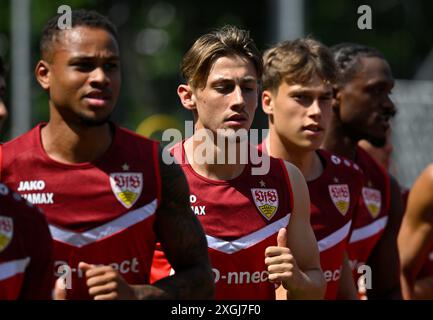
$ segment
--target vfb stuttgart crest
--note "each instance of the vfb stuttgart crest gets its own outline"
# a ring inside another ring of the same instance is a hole
[[[13,235],[13,222],[12,218],[3,216],[0,216],[0,252],[1,252],[6,249],[6,248],[10,243],[12,239]]]
[[[349,188],[347,184],[336,184],[332,185],[329,185],[329,191],[331,198],[339,212],[344,216],[347,212],[349,208],[350,200],[350,193]]]
[[[379,190],[371,188],[364,187],[362,190],[363,199],[366,206],[372,217],[375,218],[379,215],[381,207],[381,193]]]
[[[263,216],[269,221],[275,214],[277,210],[279,205],[279,201],[278,194],[276,189],[256,188],[252,188],[251,190],[254,202],[256,206]]]
[[[110,173],[110,179],[111,187],[116,197],[122,204],[124,206],[129,209],[134,205],[139,198],[142,192],[143,186],[143,177],[142,173],[132,172],[128,172],[126,173]]]

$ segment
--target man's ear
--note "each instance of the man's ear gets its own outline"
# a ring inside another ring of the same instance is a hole
[[[50,87],[49,75],[50,69],[49,63],[43,60],[40,60],[37,64],[35,70],[35,76],[37,80],[41,86],[44,90],[48,90]]]
[[[196,109],[196,99],[193,91],[190,85],[184,84],[178,86],[177,93],[180,99],[183,106],[187,109],[192,111]]]
[[[341,95],[342,97],[341,91],[336,87],[334,87],[333,90],[333,94],[332,109],[334,113],[339,113],[340,106],[341,100]]]
[[[262,108],[265,114],[270,115],[272,115],[274,110],[274,97],[272,93],[268,90],[264,90],[262,93]]]

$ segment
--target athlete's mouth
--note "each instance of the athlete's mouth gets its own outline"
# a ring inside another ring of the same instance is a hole
[[[107,107],[109,102],[111,99],[111,95],[109,92],[105,91],[98,90],[94,90],[85,95],[84,98],[91,107]]]
[[[226,119],[225,121],[230,121],[243,122],[247,120],[247,117],[244,116],[240,114],[235,114],[231,116]]]
[[[92,91],[85,95],[84,98],[100,100],[110,100],[111,98],[111,94],[106,91],[96,90],[94,91]]]
[[[302,130],[306,130],[314,132],[320,132],[324,131],[324,127],[323,129],[320,125],[316,124],[309,124],[311,125],[304,126],[303,125]]]

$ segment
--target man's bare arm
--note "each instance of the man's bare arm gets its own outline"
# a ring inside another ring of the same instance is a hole
[[[372,289],[367,291],[368,299],[401,299],[401,294],[399,276],[399,260],[397,244],[397,237],[401,224],[404,211],[402,201],[401,190],[396,180],[391,175],[391,202],[388,222],[384,231],[368,260],[367,263],[372,269]]]
[[[417,279],[418,274],[426,260],[433,240],[433,165],[429,165],[416,181],[410,193],[406,211],[398,237],[398,246],[401,263],[401,286],[404,299],[424,299],[427,297],[433,298],[433,281],[431,278]]]
[[[353,276],[347,252],[345,251],[342,265],[341,276],[339,282],[339,286],[337,294],[337,300],[359,300],[354,279]]]
[[[156,217],[155,230],[164,252],[169,262],[175,271],[174,275],[162,279],[154,283],[152,290],[135,291],[139,298],[148,299],[152,298],[175,299],[206,299],[213,298],[214,290],[213,278],[207,251],[207,243],[203,229],[198,219],[191,210],[189,200],[189,188],[182,170],[178,164],[166,165],[160,158],[160,164],[162,183],[162,202]]]
[[[310,223],[310,202],[308,190],[306,183],[300,171],[292,165],[286,162],[286,167],[293,187],[294,207],[286,232],[288,250],[284,251],[287,248],[277,247],[271,247],[267,248],[266,252],[268,256],[268,267],[271,262],[269,258],[277,259],[277,253],[284,259],[281,264],[277,261],[276,266],[280,265],[280,276],[274,280],[281,281],[283,285],[279,287],[276,293],[278,299],[280,300],[282,291],[285,291],[287,299],[323,299],[326,288],[326,283],[320,265],[320,261],[318,247],[316,239]],[[290,262],[289,270],[284,271],[281,267],[287,266],[287,261]]]

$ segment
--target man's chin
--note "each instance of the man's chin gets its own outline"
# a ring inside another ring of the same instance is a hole
[[[231,142],[235,142],[237,143],[245,141],[248,141],[249,130],[248,130],[244,128],[235,128],[237,129],[230,128],[227,128],[223,129],[218,129],[217,132],[217,136],[227,139]]]
[[[385,146],[386,144],[386,137],[370,137],[372,136],[364,138],[371,144],[375,147],[377,148],[381,148]]]
[[[97,127],[102,126],[106,124],[110,121],[111,115],[111,113],[103,118],[93,118],[84,116],[80,116],[80,124],[86,127]]]

